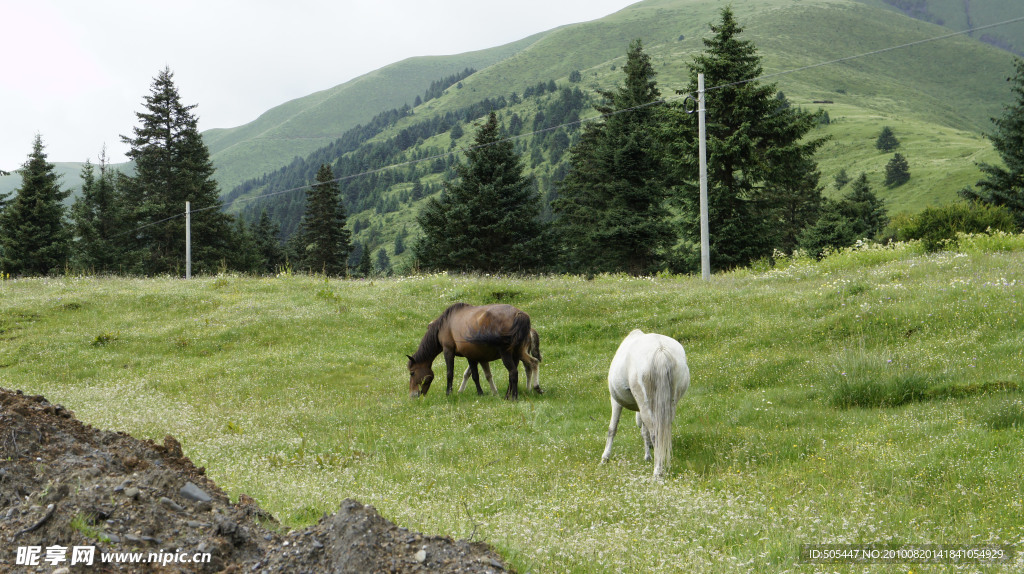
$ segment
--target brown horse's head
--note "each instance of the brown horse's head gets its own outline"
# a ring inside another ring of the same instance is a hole
[[[409,360],[408,365],[408,369],[410,373],[410,381],[409,386],[410,394],[410,398],[416,398],[427,393],[434,378],[434,374],[431,368],[432,361],[415,362],[412,356],[407,356]]]

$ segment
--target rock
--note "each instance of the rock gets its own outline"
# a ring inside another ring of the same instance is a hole
[[[165,507],[178,512],[181,512],[185,510],[183,507],[167,497],[161,497],[159,501]]]
[[[414,555],[414,559],[418,562],[421,563],[425,562],[427,557],[427,553],[425,549],[421,549]]]
[[[180,493],[184,498],[198,502],[211,502],[212,497],[195,484],[190,481],[181,488]]]

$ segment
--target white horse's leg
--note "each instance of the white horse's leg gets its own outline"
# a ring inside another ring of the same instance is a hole
[[[650,435],[650,430],[643,423],[643,417],[639,415],[641,411],[637,411],[637,427],[640,427],[640,436],[643,440],[643,460],[650,460],[650,449],[654,447],[654,439]]]
[[[491,372],[489,368],[489,363],[485,362],[479,363],[483,368],[484,373],[492,391],[492,394],[497,395],[498,391],[494,383],[493,378]]]
[[[607,436],[606,447],[602,456],[602,463],[608,462],[611,454],[612,443],[616,433],[622,410],[622,406],[613,399],[611,401],[612,410],[611,419]]]

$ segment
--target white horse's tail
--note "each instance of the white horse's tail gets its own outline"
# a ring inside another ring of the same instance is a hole
[[[648,395],[651,399],[650,410],[652,418],[650,431],[654,445],[654,456],[656,467],[660,462],[662,472],[668,468],[672,448],[672,427],[675,415],[674,384],[674,369],[677,368],[675,359],[667,349],[659,346],[652,358],[651,368],[646,375],[653,378],[646,386],[649,391]]]

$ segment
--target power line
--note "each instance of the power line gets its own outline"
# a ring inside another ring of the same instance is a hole
[[[309,189],[319,184],[330,183],[337,183],[427,161],[432,161],[488,146],[554,131],[560,128],[581,125],[587,122],[597,121],[622,114],[691,97],[691,93],[679,93],[675,95],[636,106],[621,109],[525,133],[507,137],[491,143],[467,146],[451,151],[423,158],[397,163],[315,184],[308,184],[288,189],[262,194],[254,197],[234,199],[231,204],[242,204],[297,191]],[[967,34],[1019,22],[1024,22],[1024,16],[985,25],[972,27],[967,29],[875,50],[769,74],[763,74],[757,77],[705,88],[706,93],[748,83],[765,80],[826,66],[833,65]],[[141,230],[186,215],[182,212],[157,221],[151,222],[116,237]],[[221,209],[222,205],[191,210],[196,213],[213,209]]]

